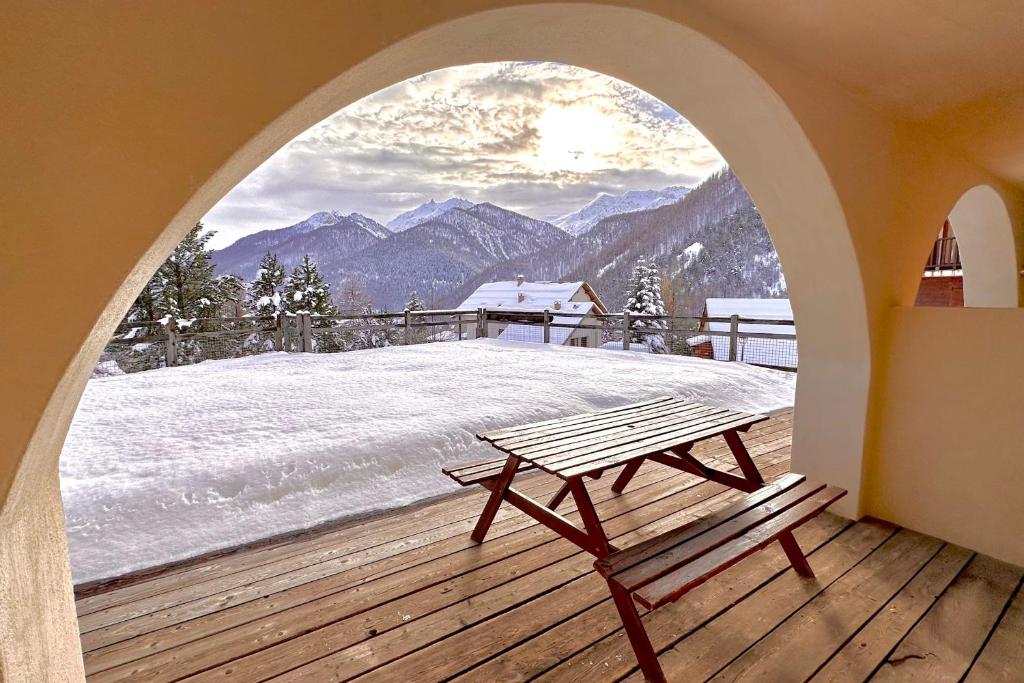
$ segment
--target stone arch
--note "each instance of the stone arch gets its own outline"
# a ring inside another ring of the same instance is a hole
[[[67,559],[61,554],[59,498],[53,488],[53,475],[63,439],[91,368],[121,314],[152,271],[197,218],[288,140],[341,107],[388,85],[433,69],[475,62],[544,59],[578,65],[622,79],[648,91],[690,119],[726,157],[754,199],[767,224],[785,269],[802,341],[793,450],[794,469],[848,488],[844,511],[853,515],[858,511],[871,364],[871,352],[863,282],[843,209],[824,165],[791,109],[756,71],[720,44],[684,25],[648,12],[606,5],[569,3],[513,6],[450,19],[395,42],[326,83],[271,121],[241,147],[213,174],[202,173],[190,186],[195,188],[158,238],[138,247],[137,263],[118,288],[55,388],[16,470],[4,513],[47,532],[45,547],[35,547],[29,560],[27,547],[3,546],[2,551],[16,550],[0,568],[0,579],[6,567],[29,572],[54,586],[66,575]],[[54,639],[47,653],[26,654],[21,661],[77,651],[66,639],[74,637],[73,610],[68,614],[47,614]],[[0,623],[0,641],[11,624],[29,621],[26,613]],[[0,596],[12,604],[34,605],[9,591]],[[18,510],[27,501],[36,520]],[[73,666],[66,659],[46,666]]]
[[[1018,307],[1020,277],[1012,222],[1005,202],[1000,194],[990,185],[982,184],[973,187],[962,194],[948,215],[958,245],[964,273],[964,306],[981,308]]]

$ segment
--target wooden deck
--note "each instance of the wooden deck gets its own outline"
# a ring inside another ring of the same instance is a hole
[[[468,537],[485,499],[481,490],[193,564],[77,600],[89,681],[410,681],[640,681],[604,581],[592,569],[592,559],[517,511],[503,507],[484,545],[473,544]],[[870,520],[852,524],[826,513],[796,533],[818,577],[813,582],[796,576],[777,547],[753,556],[644,620],[670,680],[834,681],[909,680],[1024,681],[1024,593],[1021,589],[1022,570],[915,533]],[[609,533],[625,546],[722,505],[737,493],[655,464],[647,464],[622,496],[610,493],[613,475],[587,484]],[[745,442],[767,477],[789,469],[790,416],[784,414],[752,429]],[[700,445],[693,453],[731,467],[728,448],[720,439]],[[561,481],[539,474],[524,481],[521,488],[541,498],[558,488]],[[571,512],[571,499],[559,510]]]

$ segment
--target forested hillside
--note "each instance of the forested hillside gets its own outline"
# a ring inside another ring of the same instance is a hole
[[[483,282],[510,278],[520,272],[530,279],[558,279],[585,280],[591,283],[611,310],[619,310],[624,303],[626,282],[637,259],[641,257],[652,259],[662,275],[666,304],[671,312],[680,315],[700,313],[706,297],[777,297],[786,295],[785,283],[777,255],[767,231],[748,193],[729,169],[710,177],[676,203],[654,209],[608,217],[579,237],[562,240],[553,247],[500,263],[480,273],[451,298],[455,302]]]

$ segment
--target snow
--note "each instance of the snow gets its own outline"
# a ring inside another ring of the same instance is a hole
[[[704,245],[699,242],[695,242],[683,250],[683,252],[686,256],[686,260],[683,267],[685,268],[690,266],[700,255],[704,249]]]
[[[629,349],[623,349],[622,341],[610,341],[602,344],[600,348],[602,350],[615,351],[623,351],[643,353],[651,353],[651,349],[646,343],[633,341],[630,342]]]
[[[394,232],[400,232],[416,226],[453,208],[467,209],[473,206],[472,202],[458,197],[454,197],[440,203],[432,200],[397,216],[386,224],[387,228]]]
[[[680,201],[692,188],[675,186],[656,190],[639,190],[629,191],[621,195],[601,193],[593,200],[579,209],[550,221],[555,225],[576,236],[587,232],[603,219],[611,216],[653,209]]]
[[[688,358],[484,340],[376,349],[334,354],[274,353],[90,380],[66,440],[60,464],[62,490],[75,582],[100,579],[356,514],[397,506],[460,488],[440,472],[441,465],[496,456],[494,450],[474,437],[477,432],[674,394],[711,404],[751,411],[777,410],[793,404],[794,375],[745,365]]]
[[[456,308],[463,310],[481,308],[541,312],[547,309],[554,310],[556,301],[566,305],[583,286],[583,282],[524,282],[520,285],[515,281],[497,281],[483,284]],[[524,296],[524,301],[518,300],[521,292]]]

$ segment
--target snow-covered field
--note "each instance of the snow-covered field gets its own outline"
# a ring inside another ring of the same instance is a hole
[[[60,472],[75,583],[104,578],[364,512],[401,505],[459,488],[439,471],[443,464],[494,456],[494,450],[474,437],[476,432],[674,394],[707,403],[752,411],[769,411],[793,405],[795,375],[743,365],[687,358],[487,340],[479,340],[330,354],[271,354],[90,380],[64,446]]]

